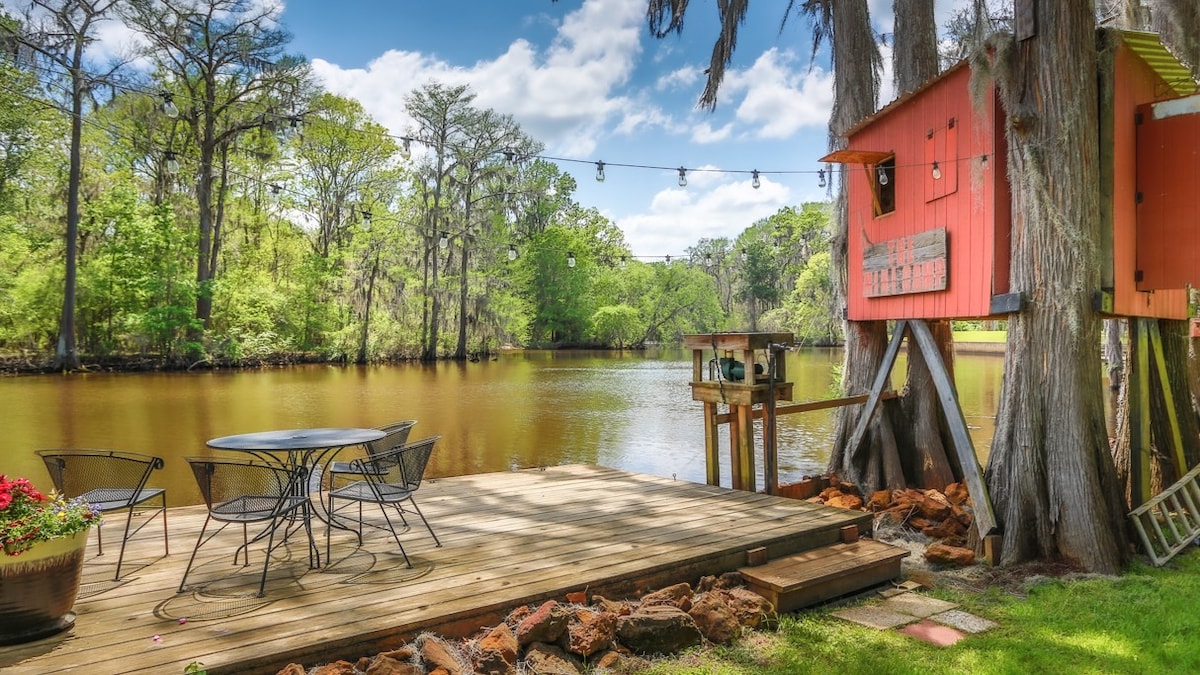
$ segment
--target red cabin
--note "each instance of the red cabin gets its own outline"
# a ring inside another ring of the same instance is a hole
[[[978,104],[972,102],[969,84],[971,72],[964,62],[892,103],[847,132],[848,148],[830,154],[821,161],[844,163],[848,194],[848,318],[852,320],[981,318],[1001,315],[1020,307],[1009,288],[1011,203],[1006,164],[1005,117],[993,88],[985,91]],[[1200,285],[1200,211],[1196,204],[1200,173],[1200,95],[1188,72],[1152,34],[1104,30],[1101,42],[1109,44],[1100,57],[1101,121],[1100,127],[1102,216],[1104,223],[1102,288],[1096,289],[1098,306],[1111,315],[1176,319],[1188,317],[1186,285]]]

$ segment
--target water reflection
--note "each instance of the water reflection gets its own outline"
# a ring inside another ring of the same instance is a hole
[[[590,463],[698,482],[706,480],[701,405],[690,398],[691,354],[675,350],[641,352],[518,352],[480,363],[407,364],[359,367],[304,366],[266,371],[42,376],[0,379],[0,402],[7,420],[6,450],[0,457],[0,473],[29,476],[48,487],[48,476],[31,450],[50,447],[110,447],[167,457],[164,479],[172,505],[200,502],[184,456],[209,454],[205,440],[229,434],[288,428],[336,426],[374,426],[405,418],[419,419],[410,439],[442,434],[428,473],[436,477],[570,463]],[[779,417],[780,479],[785,482],[824,470],[831,444],[833,411],[819,411]],[[981,457],[990,443],[1002,365],[1000,357],[964,355],[956,359],[958,385],[966,418]],[[787,370],[799,402],[834,396],[834,372],[842,357],[838,350],[811,349],[788,354]],[[729,483],[728,466],[722,470],[723,484]]]

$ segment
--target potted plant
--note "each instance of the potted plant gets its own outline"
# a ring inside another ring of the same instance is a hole
[[[76,619],[71,610],[78,593],[88,529],[100,523],[99,511],[80,499],[68,500],[57,494],[44,495],[25,478],[11,479],[0,473],[0,569],[0,644],[11,644],[35,640],[71,627]]]

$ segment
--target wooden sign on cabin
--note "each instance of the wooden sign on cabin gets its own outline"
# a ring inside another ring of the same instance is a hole
[[[993,87],[973,103],[968,65],[964,61],[921,87],[902,96],[847,132],[845,149],[828,154],[820,161],[840,163],[848,195],[848,319],[857,320],[1000,318],[1022,306],[1021,289],[1010,289],[1012,214],[1007,172],[1006,119]],[[1185,285],[1200,285],[1200,211],[1196,189],[1200,182],[1200,99],[1194,79],[1152,34],[1104,29],[1099,34],[1100,129],[1096,141],[1100,150],[1102,242],[1100,287],[1094,289],[1096,309],[1108,315],[1181,319],[1189,316]]]

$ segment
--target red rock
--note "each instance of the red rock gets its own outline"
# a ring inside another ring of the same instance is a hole
[[[376,657],[364,671],[366,675],[423,675],[424,669],[412,663],[399,661],[383,655]]]
[[[519,644],[523,646],[535,642],[553,643],[566,631],[570,614],[568,610],[555,601],[551,600],[545,603],[518,624],[516,631],[516,637]]]
[[[970,549],[939,544],[932,544],[926,549],[925,558],[930,562],[938,564],[958,566],[964,566],[973,564],[975,560],[975,556],[974,551]]]
[[[727,643],[741,636],[742,626],[732,609],[725,603],[720,595],[712,593],[697,598],[692,607],[688,612],[705,638],[712,642],[720,644]]]
[[[277,675],[306,675],[308,670],[301,665],[294,663],[290,663],[278,672]]]
[[[841,494],[826,500],[825,505],[850,510],[859,510],[863,507],[863,502],[861,498],[854,495]]]
[[[567,654],[558,647],[538,642],[531,644],[526,652],[524,660],[528,671],[540,675],[578,675],[582,672],[579,666]]]
[[[340,660],[329,664],[322,665],[313,671],[313,675],[356,675],[354,665],[344,660]]]
[[[818,496],[823,500],[827,501],[832,498],[844,494],[841,490],[836,487],[830,487],[821,491]]]
[[[632,612],[632,607],[627,602],[609,600],[601,596],[593,596],[593,605],[597,608],[602,611],[608,612],[619,615],[627,615]]]
[[[951,504],[957,505],[961,505],[968,502],[969,498],[969,492],[965,484],[961,483],[952,483],[946,487],[944,493]]]
[[[475,673],[507,673],[513,670],[518,659],[519,645],[516,637],[508,625],[502,623],[494,628],[476,644]]]
[[[637,653],[646,654],[670,654],[700,644],[703,638],[693,618],[679,609],[668,605],[642,607],[629,615],[618,619],[617,635],[620,643]]]
[[[872,493],[867,502],[867,507],[869,511],[876,512],[886,510],[891,504],[892,500],[890,491],[886,490],[881,490]]]
[[[778,619],[774,605],[764,597],[745,588],[735,588],[719,591],[721,597],[724,602],[734,613],[741,625],[750,628],[757,628],[761,626],[774,626]]]
[[[823,504],[824,500],[819,496],[816,496],[803,500],[809,503],[819,504]]]
[[[668,605],[676,607],[686,612],[690,608],[694,594],[689,584],[685,583],[679,583],[658,590],[643,597],[639,603],[641,607],[647,607],[661,605]]]
[[[439,638],[427,637],[420,643],[420,653],[427,670],[432,671],[436,669],[442,670],[449,675],[461,675],[467,671],[466,667],[451,650],[452,648],[444,641]]]
[[[951,508],[949,504],[942,502],[930,497],[924,496],[918,503],[918,508],[924,517],[932,520],[941,521],[951,516]]]
[[[598,655],[592,662],[594,669],[599,672],[612,671],[616,671],[621,665],[623,658],[619,652],[612,650],[608,650]]]
[[[595,653],[608,648],[615,637],[618,615],[608,612],[598,612],[582,609],[575,612],[573,621],[568,625],[568,651],[583,656],[589,656]]]
[[[567,602],[573,604],[587,604],[587,595],[585,591],[581,591],[579,592],[570,592],[566,594]]]

